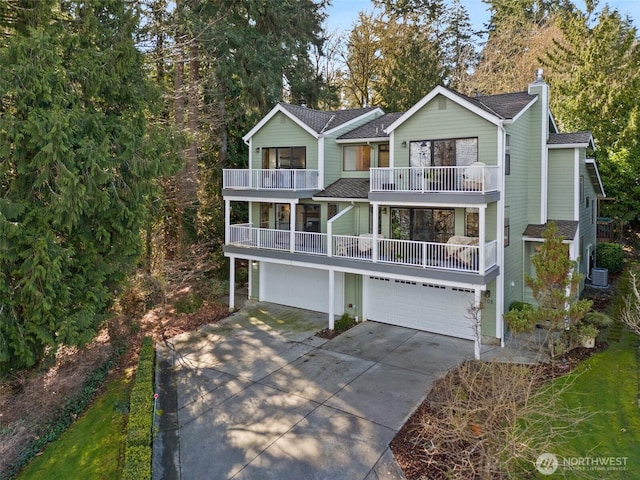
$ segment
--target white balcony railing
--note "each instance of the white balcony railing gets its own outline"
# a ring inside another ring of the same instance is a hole
[[[424,193],[435,192],[483,192],[494,191],[498,189],[498,167],[474,164],[470,166],[429,167],[372,168],[370,170],[370,188],[372,192],[392,190],[402,192]]]
[[[319,190],[319,170],[279,169],[223,169],[223,188],[228,189],[257,190],[288,190],[292,191],[305,190]]]
[[[286,230],[266,229],[252,227],[248,224],[229,226],[229,245],[316,255],[390,264],[478,273],[483,273],[489,268],[497,264],[497,241],[486,242],[482,245],[462,245],[446,243],[426,242],[378,238],[375,250],[372,235],[333,235],[330,239],[327,234],[307,232],[294,232],[292,245],[290,232]],[[481,264],[480,248],[484,248],[484,268]]]

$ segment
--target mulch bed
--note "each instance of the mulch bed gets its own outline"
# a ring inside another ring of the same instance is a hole
[[[464,476],[451,476],[451,472],[447,472],[447,467],[451,465],[451,452],[436,452],[432,455],[425,455],[423,443],[419,438],[420,426],[430,417],[434,418],[438,415],[429,399],[432,395],[437,393],[432,390],[424,401],[414,412],[394,438],[390,445],[392,451],[407,480],[431,480],[455,478],[468,478]],[[534,367],[541,374],[541,379],[545,382],[566,374],[583,361],[591,356],[608,348],[608,344],[604,342],[599,342],[591,349],[580,347],[571,350],[551,364],[540,364]]]

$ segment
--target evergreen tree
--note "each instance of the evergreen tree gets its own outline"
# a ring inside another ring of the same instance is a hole
[[[140,230],[145,220],[145,207],[155,195],[154,180],[176,165],[173,157],[165,154],[165,136],[161,127],[148,125],[145,114],[153,108],[153,93],[144,76],[142,57],[133,44],[138,18],[121,0],[71,1],[14,1],[1,26],[7,33],[0,48],[0,186],[0,370],[33,365],[46,354],[54,353],[59,345],[80,345],[93,337],[118,286],[140,254]]]

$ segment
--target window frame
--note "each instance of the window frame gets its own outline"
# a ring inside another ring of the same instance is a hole
[[[411,167],[450,166],[467,166],[479,161],[479,143],[477,135],[476,137],[460,137],[444,138],[409,141],[409,163]],[[466,140],[473,140],[475,145],[475,158],[469,163],[459,163],[460,158],[458,152],[460,146],[459,142]],[[449,164],[450,160],[451,154],[453,158],[453,164]],[[451,146],[446,144],[451,142]]]
[[[342,152],[342,169],[346,172],[350,172],[369,171],[371,166],[371,147],[368,145],[343,145]],[[356,149],[354,161],[354,168],[347,168],[347,151],[351,151],[351,149]]]
[[[262,169],[287,169],[306,170],[306,146],[289,146],[287,147],[262,147],[262,154],[261,161]],[[282,161],[287,155],[287,149],[288,151],[288,166],[284,166]],[[299,159],[301,154],[302,159],[296,161],[296,165],[294,165],[294,159]],[[273,152],[273,158],[270,157]]]

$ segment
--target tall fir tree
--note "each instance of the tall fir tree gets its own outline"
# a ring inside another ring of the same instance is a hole
[[[145,221],[146,207],[155,195],[155,180],[176,166],[161,127],[148,125],[145,114],[154,108],[154,94],[145,78],[141,53],[133,46],[138,20],[126,2],[111,0],[85,2],[78,0],[12,0],[9,14],[0,19],[6,35],[0,48],[0,183],[0,369],[31,366],[61,345],[81,345],[95,334],[120,282],[135,263],[141,249],[140,230]]]

